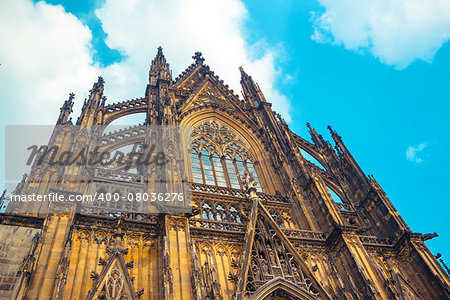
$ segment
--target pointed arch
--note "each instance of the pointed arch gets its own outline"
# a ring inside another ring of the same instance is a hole
[[[214,118],[198,122],[193,126],[192,135],[191,165],[192,169],[193,181],[196,183],[241,189],[243,186],[239,178],[249,171],[256,180],[256,187],[258,191],[263,192],[258,175],[262,173],[256,170],[255,163],[257,162],[255,153],[251,153],[251,147],[244,137],[234,129],[225,123]]]
[[[318,300],[317,296],[311,294],[305,290],[301,287],[280,277],[278,277],[269,281],[258,289],[250,298],[250,300],[261,300],[266,299],[278,291],[282,291],[286,294],[296,299],[303,300]]]
[[[265,172],[262,170],[270,170],[273,168],[267,151],[264,147],[264,142],[258,128],[258,126],[249,119],[238,114],[231,114],[227,112],[223,112],[213,108],[207,107],[200,107],[186,114],[181,115],[180,126],[185,127],[191,127],[199,123],[209,119],[212,119],[220,121],[243,137],[244,140],[248,143],[249,155],[251,156],[260,181],[260,183],[265,193],[274,193],[279,190],[278,177],[274,176],[274,172]],[[183,145],[184,149],[190,149],[190,135],[189,137],[187,129],[183,136]],[[234,159],[233,154],[227,152],[225,156],[232,160]],[[188,164],[187,168],[188,174],[192,172],[190,164]],[[186,161],[190,161],[189,152],[184,158]],[[238,188],[238,183],[235,181],[233,188]]]
[[[87,300],[99,299],[112,300],[121,299],[134,300],[138,298],[135,291],[132,280],[126,266],[122,253],[116,250],[111,256],[98,277],[94,282],[92,289],[88,292]]]

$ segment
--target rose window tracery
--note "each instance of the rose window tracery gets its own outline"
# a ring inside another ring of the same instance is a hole
[[[256,187],[259,192],[263,192],[261,186],[255,167],[255,159],[251,157],[248,151],[250,147],[244,138],[235,131],[217,120],[207,120],[195,126],[192,135],[192,146],[191,157],[193,176],[193,182],[198,183],[240,189],[244,188],[240,178],[246,171],[253,175],[257,183]]]

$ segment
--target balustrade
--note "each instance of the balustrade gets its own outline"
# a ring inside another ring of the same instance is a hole
[[[223,222],[222,221],[210,220],[193,218],[189,220],[190,226],[192,228],[212,229],[215,230],[224,230],[238,232],[244,232],[245,230],[245,225],[237,223]]]

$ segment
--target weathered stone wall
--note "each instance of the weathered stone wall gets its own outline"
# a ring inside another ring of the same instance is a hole
[[[32,244],[32,240],[36,233],[40,232],[40,229],[9,225],[0,225],[0,299],[11,299],[15,284],[18,277],[17,274],[23,263],[24,258],[26,257]]]

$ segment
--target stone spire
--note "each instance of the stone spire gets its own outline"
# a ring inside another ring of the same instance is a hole
[[[240,82],[242,87],[242,91],[244,99],[254,106],[258,106],[258,105],[263,102],[267,102],[258,84],[254,82],[254,81],[251,76],[248,75],[240,65],[239,69],[241,74],[241,80]]]
[[[100,105],[100,102],[103,96],[104,86],[104,81],[103,77],[99,76],[97,82],[93,84],[93,88],[90,90],[90,94],[89,99],[86,106],[96,108]]]
[[[335,141],[336,142],[340,141],[342,140],[341,136],[339,136],[337,132],[334,130],[332,128],[329,124],[327,127],[327,128],[329,131],[332,137]]]
[[[327,148],[326,147],[327,142],[326,142],[321,134],[317,133],[317,131],[313,128],[312,128],[310,123],[308,121],[306,124],[307,128],[308,127],[310,135],[311,135],[311,139],[315,145],[316,145],[322,148],[323,149]]]
[[[329,124],[327,127],[331,135],[331,136],[335,142],[337,154],[342,155],[342,153],[348,153],[348,150],[342,140],[342,137],[334,130],[332,128]]]
[[[99,76],[97,81],[96,84],[95,82],[91,91],[91,95],[94,94],[103,94],[104,86],[104,81],[103,77]]]
[[[70,93],[69,96],[69,98],[65,101],[63,105],[60,109],[60,114],[57,121],[56,125],[61,125],[65,124],[68,120],[69,116],[73,111],[73,104],[74,104],[73,100],[75,96],[75,94],[74,93]]]
[[[104,81],[103,77],[99,76],[97,82],[93,83],[93,88],[90,90],[89,99],[84,102],[81,115],[78,119],[76,124],[79,125],[83,124],[90,125],[94,125],[98,109],[102,101],[104,88]]]
[[[149,77],[150,85],[156,85],[157,80],[166,80],[170,82],[172,81],[172,77],[170,69],[162,50],[162,47],[158,47],[158,50],[155,58],[153,59],[149,73]]]

